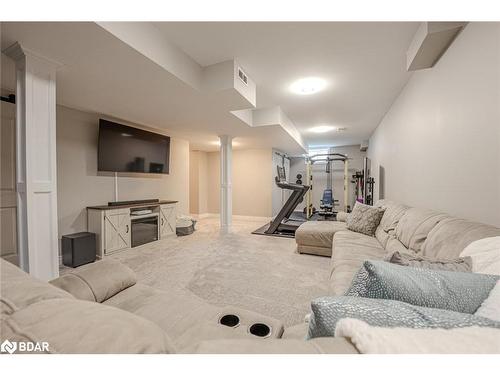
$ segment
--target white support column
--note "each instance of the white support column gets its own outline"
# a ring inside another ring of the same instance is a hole
[[[16,92],[16,155],[18,218],[18,243],[21,268],[40,279],[47,280],[57,277],[59,273],[57,205],[56,137],[56,70],[59,64],[37,55],[16,43],[3,52],[15,60],[17,85]]]
[[[220,140],[220,183],[221,187],[220,200],[220,220],[221,232],[226,233],[230,232],[232,220],[232,146],[232,137],[225,135],[219,136]]]

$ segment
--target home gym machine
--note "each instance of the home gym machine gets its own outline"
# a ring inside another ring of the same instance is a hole
[[[327,153],[325,154],[319,154],[308,157],[306,157],[306,181],[310,183],[310,188],[306,196],[306,200],[305,213],[306,219],[310,219],[315,212],[312,202],[312,167],[314,163],[322,161],[326,163],[325,171],[327,175],[327,184],[322,196],[319,215],[325,217],[336,217],[335,202],[339,201],[334,199],[332,186],[333,184],[333,172],[332,163],[338,161],[342,161],[344,165],[344,211],[348,212],[350,208],[348,204],[349,180],[348,173],[349,163],[348,158],[346,155],[338,153]]]
[[[278,176],[275,177],[275,182],[280,189],[292,190],[292,193],[283,206],[275,218],[268,224],[252,232],[254,234],[269,235],[283,237],[294,237],[296,229],[306,220],[292,220],[290,217],[297,205],[303,201],[304,196],[309,189],[309,185],[304,185],[287,182],[286,177],[285,170],[283,167],[277,166],[277,170]]]
[[[357,171],[352,177],[351,183],[355,184],[355,202],[363,203],[369,205],[373,205],[374,185],[375,181],[373,177],[371,177],[371,162],[369,158],[365,157],[363,164],[363,171]]]

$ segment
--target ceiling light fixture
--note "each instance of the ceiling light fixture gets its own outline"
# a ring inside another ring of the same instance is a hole
[[[339,127],[327,125],[319,125],[321,126],[317,126],[310,128],[309,127],[309,132],[318,133],[324,133],[332,131],[339,132],[337,133],[343,132],[347,130],[347,127]]]
[[[325,125],[320,125],[322,126],[318,126],[310,128],[309,131],[315,133],[324,133],[336,130],[337,129],[333,126]]]
[[[316,77],[306,77],[308,78],[303,78],[296,81],[290,86],[290,90],[294,93],[300,95],[309,95],[314,94],[322,90],[326,87],[326,81],[320,78]]]

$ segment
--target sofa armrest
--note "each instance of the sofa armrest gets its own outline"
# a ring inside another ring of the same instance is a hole
[[[341,211],[337,213],[337,221],[346,222],[347,218],[349,214],[347,212]]]
[[[137,280],[135,274],[131,269],[119,262],[111,260],[102,260],[97,262],[80,267],[71,272],[49,282],[50,283],[68,292],[79,299],[97,302],[100,303],[110,298],[123,290],[136,284]]]

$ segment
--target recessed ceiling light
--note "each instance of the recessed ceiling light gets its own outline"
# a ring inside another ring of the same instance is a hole
[[[343,132],[347,130],[347,128],[345,127],[339,127],[327,125],[319,125],[321,126],[317,126],[310,128],[309,127],[309,132],[318,133],[324,133],[332,131],[339,132]]]
[[[324,89],[326,85],[326,81],[320,78],[316,77],[306,77],[308,78],[303,78],[296,81],[290,86],[290,90],[294,93],[300,95],[309,95],[314,94]]]
[[[333,126],[323,125],[319,126],[318,126],[310,128],[309,131],[315,133],[324,133],[336,130],[337,129]]]

